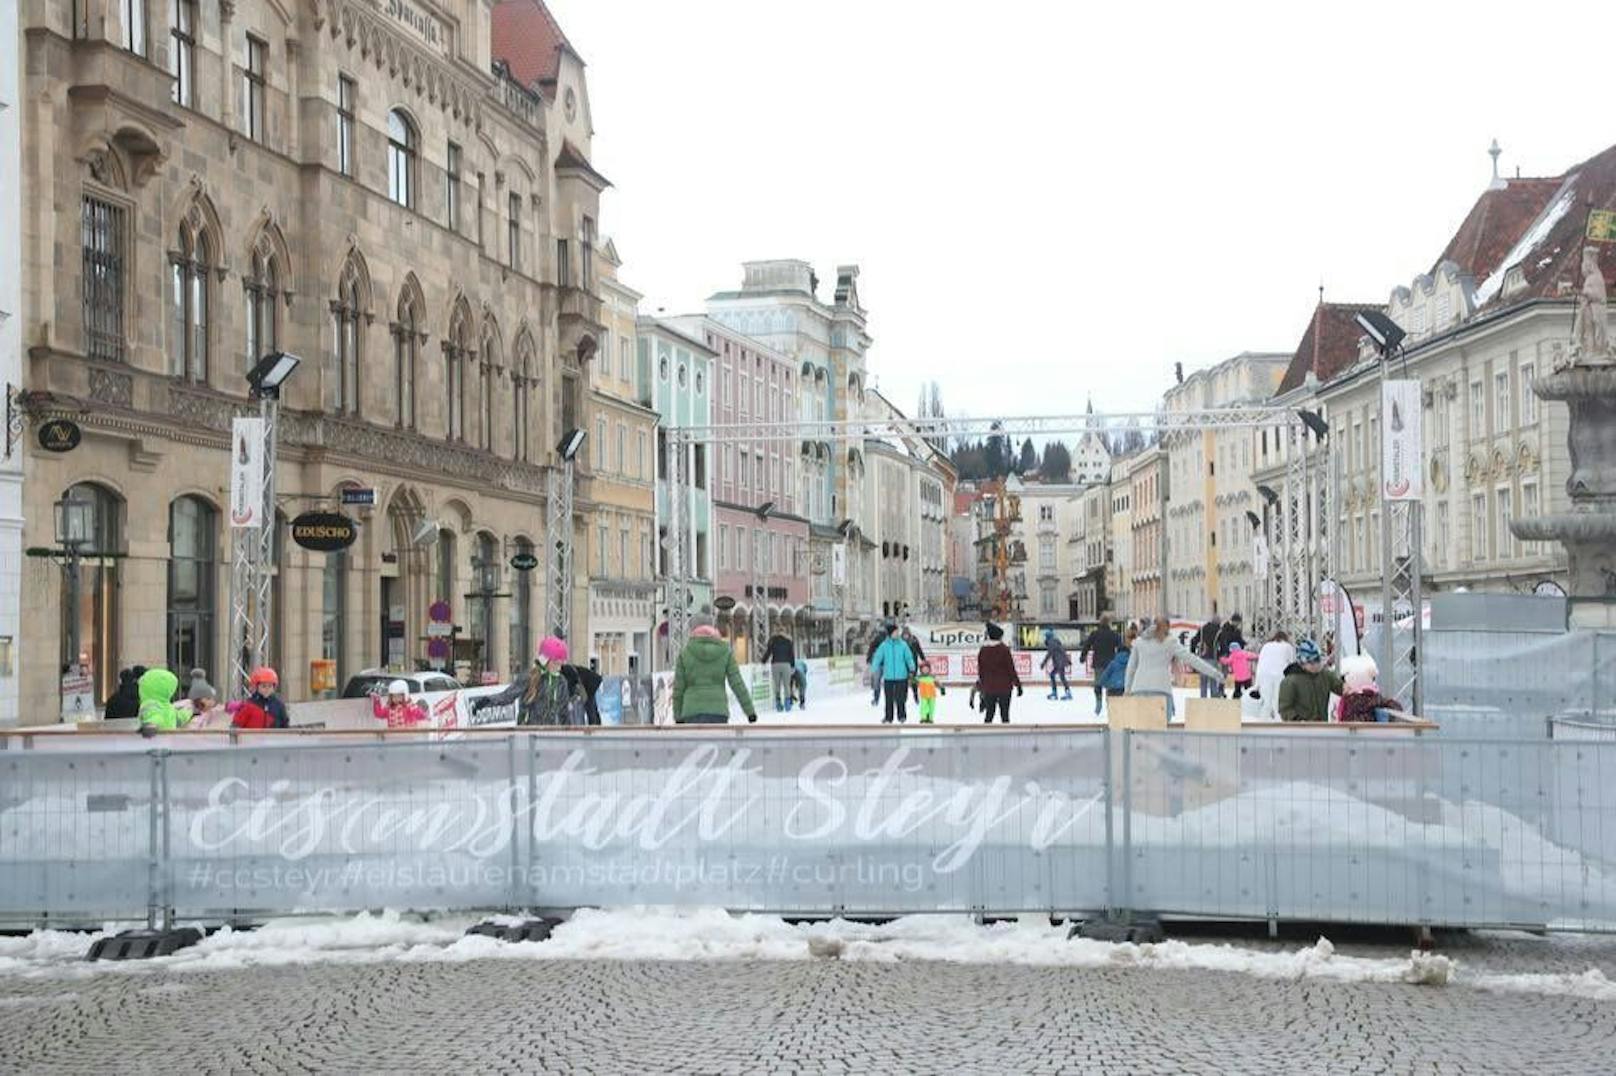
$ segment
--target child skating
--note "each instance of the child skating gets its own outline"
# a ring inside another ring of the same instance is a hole
[[[946,690],[933,676],[929,662],[921,661],[916,679],[916,692],[921,723],[933,724],[939,695],[946,694]]]

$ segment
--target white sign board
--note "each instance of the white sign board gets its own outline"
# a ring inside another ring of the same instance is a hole
[[[232,421],[230,509],[230,525],[234,528],[257,528],[264,524],[264,504],[265,452],[264,421],[261,417],[238,417]]]
[[[838,588],[846,585],[846,548],[844,544],[837,544],[832,551],[832,584]]]
[[[1252,548],[1253,571],[1256,579],[1261,580],[1267,580],[1269,572],[1269,551],[1266,539],[1259,531],[1253,535]]]
[[[1421,424],[1421,383],[1414,379],[1395,379],[1383,381],[1383,444],[1382,477],[1384,498],[1391,501],[1420,501],[1423,495],[1423,478]]]
[[[94,678],[87,670],[80,672],[73,672],[61,677],[61,717],[64,722],[73,722],[97,718]]]

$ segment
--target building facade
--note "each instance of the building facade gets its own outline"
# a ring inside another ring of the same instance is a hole
[[[1173,615],[1198,620],[1253,608],[1259,587],[1252,561],[1252,530],[1244,514],[1256,508],[1258,495],[1252,482],[1252,434],[1246,429],[1176,431],[1162,438],[1168,454],[1172,498],[1167,510],[1168,539],[1170,543],[1169,604]],[[1293,358],[1290,354],[1246,352],[1189,375],[1163,395],[1163,410],[1173,413],[1255,405],[1270,400]]]
[[[1108,489],[1110,505],[1111,541],[1113,550],[1106,607],[1113,615],[1124,620],[1135,618],[1133,595],[1133,575],[1135,568],[1132,525],[1132,484],[1128,478],[1129,458],[1123,458],[1113,462]]]
[[[22,144],[21,93],[23,85],[20,49],[19,4],[0,5],[0,379],[4,382],[8,403],[24,384],[21,311],[22,307]],[[23,447],[8,436],[7,444],[0,458],[0,727],[19,723],[18,674],[23,548]],[[35,655],[35,660],[46,665],[57,655],[48,649]]]
[[[799,418],[806,421],[847,420],[861,414],[866,404],[866,355],[872,343],[867,330],[867,315],[857,296],[857,266],[839,266],[831,302],[818,297],[819,279],[809,263],[796,259],[744,262],[741,289],[716,293],[707,302],[709,317],[789,359],[798,372]],[[805,437],[798,446],[799,505],[809,524],[809,593],[808,644],[819,652],[846,650],[865,635],[877,609],[874,593],[878,545],[871,541],[863,491],[870,475],[858,447]]]
[[[1111,512],[1111,491],[1108,484],[1101,482],[1089,486],[1072,510],[1076,518],[1071,539],[1073,576],[1069,615],[1071,619],[1087,623],[1096,622],[1102,613],[1111,607],[1114,552]]]
[[[669,476],[669,427],[711,426],[712,383],[715,352],[699,339],[687,335],[664,320],[641,316],[637,325],[637,357],[642,383],[650,386],[650,407],[660,416],[656,439],[656,514],[658,531],[657,578],[667,580],[671,570],[668,530],[672,523]],[[685,466],[685,574],[690,583],[692,612],[707,614],[714,612],[713,563],[713,497],[710,479],[711,447],[704,444],[689,446]],[[657,669],[667,667],[665,615],[658,627]]]
[[[603,178],[589,164],[592,127],[582,62],[538,0],[428,0],[400,10],[352,1],[140,4],[88,0],[26,7],[23,123],[32,151],[24,179],[22,330],[29,388],[87,405],[83,444],[63,456],[29,455],[25,483],[27,544],[51,546],[52,503],[66,496],[92,504],[95,533],[72,610],[59,571],[28,573],[23,601],[41,611],[24,633],[23,713],[47,721],[57,714],[56,662],[76,635],[104,699],[128,664],[201,667],[223,688],[229,667],[228,562],[239,532],[225,526],[231,419],[249,408],[245,373],[262,354],[284,350],[304,359],[281,393],[277,522],[356,487],[375,490],[376,509],[359,517],[359,541],[343,553],[312,553],[277,542],[270,652],[288,698],[307,698],[313,677],[340,682],[363,667],[451,663],[466,676],[500,675],[525,662],[542,600],[535,586],[507,588],[509,557],[535,549],[544,532],[545,492],[560,432],[583,421],[588,372],[601,334],[595,250]],[[429,658],[428,609],[447,601],[456,630],[450,659]],[[579,478],[577,544],[582,549],[593,494],[587,465]]]
[[[913,433],[867,439],[852,459],[854,473],[866,475],[862,490],[854,488],[854,503],[869,504],[865,533],[875,548],[876,559],[871,611],[883,619],[937,622],[945,618],[951,605],[948,567],[949,519],[956,483],[955,470],[930,441]],[[864,416],[907,430],[907,417],[878,391],[868,390]]]
[[[603,326],[597,358],[592,364],[587,449],[592,471],[592,518],[587,521],[589,590],[587,617],[588,656],[605,676],[650,669],[652,635],[657,623],[657,588],[653,552],[656,542],[655,473],[657,413],[648,406],[649,386],[641,383],[636,343],[639,294],[618,279],[621,262],[613,241],[604,242],[598,256]]]
[[[717,611],[720,630],[737,646],[738,660],[755,660],[761,649],[753,638],[753,612],[760,602],[767,610],[768,629],[800,638],[808,635],[808,521],[801,508],[802,487],[797,476],[799,443],[793,439],[761,438],[751,441],[709,446],[714,468],[713,506],[715,517],[715,594],[733,599],[734,607]],[[800,412],[798,369],[790,359],[705,315],[692,315],[667,320],[692,339],[701,339],[714,354],[713,422],[718,425],[776,425],[794,420]]]
[[[1168,472],[1165,465],[1166,453],[1159,445],[1153,445],[1126,460],[1126,478],[1129,488],[1132,566],[1130,596],[1133,618],[1140,620],[1168,614],[1164,585],[1164,555],[1166,551],[1165,504],[1168,494]]]

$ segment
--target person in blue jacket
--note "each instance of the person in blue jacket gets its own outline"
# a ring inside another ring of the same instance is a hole
[[[917,663],[912,649],[901,636],[896,623],[887,623],[887,638],[876,648],[871,664],[872,674],[883,686],[885,697],[885,713],[882,723],[906,723],[906,710],[909,685],[917,670]]]
[[[1104,690],[1106,697],[1115,697],[1125,693],[1127,667],[1132,647],[1137,637],[1137,629],[1130,625],[1117,652],[1099,675],[1096,682],[1098,687]]]

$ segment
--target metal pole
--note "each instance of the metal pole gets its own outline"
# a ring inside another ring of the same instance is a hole
[[[549,632],[563,638],[570,638],[573,579],[573,505],[574,461],[570,458],[563,461],[559,470],[551,470],[547,508],[549,516],[546,533],[548,574],[547,597],[547,627]]]
[[[77,542],[67,543],[68,600],[66,613],[68,621],[68,662],[73,665],[76,673],[82,646],[80,631],[81,604],[82,598],[81,559]]]
[[[1159,562],[1160,581],[1159,590],[1158,615],[1163,618],[1169,617],[1168,575],[1169,569],[1169,540],[1167,507],[1169,502],[1169,457],[1167,440],[1163,438],[1160,444],[1161,456],[1158,467],[1159,471],[1160,539]]]
[[[267,394],[259,401],[265,440],[264,506],[256,536],[257,546],[254,568],[254,588],[255,616],[252,622],[251,664],[254,668],[267,663],[271,639],[273,580],[270,568],[274,561],[275,521],[279,396]]]
[[[1381,520],[1380,531],[1381,604],[1381,627],[1379,668],[1384,681],[1391,685],[1395,697],[1397,680],[1395,636],[1394,589],[1393,509],[1395,502],[1388,500],[1385,493],[1384,458],[1384,440],[1388,432],[1386,420],[1384,385],[1388,364],[1383,360],[1380,369],[1381,389],[1377,405],[1378,427],[1382,444],[1375,445],[1373,450],[1380,456],[1372,470],[1380,487]]]

